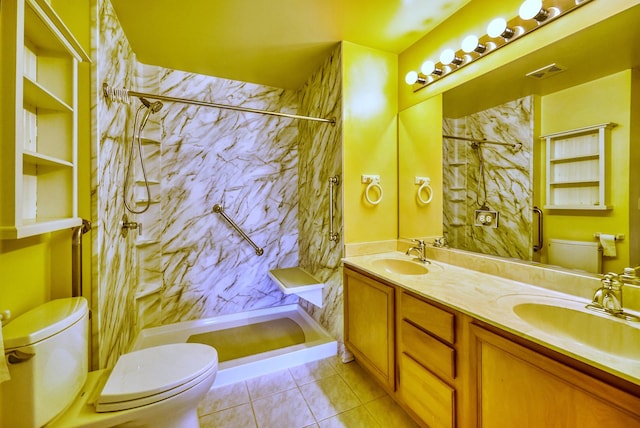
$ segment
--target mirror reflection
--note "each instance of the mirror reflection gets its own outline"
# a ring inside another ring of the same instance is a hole
[[[635,6],[596,25],[457,87],[443,94],[442,155],[443,233],[450,247],[493,255],[551,264],[596,273],[612,271],[620,272],[627,266],[640,264],[640,146],[640,126],[633,117],[640,100],[640,31],[636,23],[640,21],[640,6]]]

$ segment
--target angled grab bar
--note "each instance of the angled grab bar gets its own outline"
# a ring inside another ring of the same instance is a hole
[[[338,233],[334,231],[333,222],[334,224],[334,212],[333,205],[334,199],[333,186],[339,185],[340,181],[339,176],[331,176],[328,180],[329,184],[329,224],[330,228],[329,233],[329,241],[337,241],[339,237]]]
[[[260,256],[264,254],[264,250],[256,245],[246,233],[244,233],[238,225],[224,212],[224,207],[220,204],[215,204],[213,208],[213,212],[221,215],[240,235],[254,248],[256,255]]]

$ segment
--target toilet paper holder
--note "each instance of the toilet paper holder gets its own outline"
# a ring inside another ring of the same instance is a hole
[[[617,234],[613,236],[616,241],[620,241],[625,239],[625,235],[623,234]],[[601,234],[602,233],[598,232],[594,234],[594,238],[596,239],[600,239]]]

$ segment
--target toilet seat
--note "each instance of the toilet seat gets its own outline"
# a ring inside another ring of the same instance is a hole
[[[116,363],[96,403],[96,412],[108,412],[126,410],[147,405],[169,398],[189,389],[206,379],[217,370],[218,363],[217,352],[212,346],[194,343],[177,343],[148,348],[122,355]]]

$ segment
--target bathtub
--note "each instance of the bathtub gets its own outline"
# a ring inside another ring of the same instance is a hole
[[[309,362],[337,355],[337,341],[297,304],[289,305],[178,323],[145,329],[141,331],[134,343],[132,351],[168,343],[194,342],[210,344],[218,349],[220,363],[213,387],[222,386]],[[228,343],[225,348],[207,342]],[[248,348],[253,348],[256,352],[245,355]],[[263,336],[273,330],[272,338]],[[261,350],[260,342],[265,344],[266,350]]]

